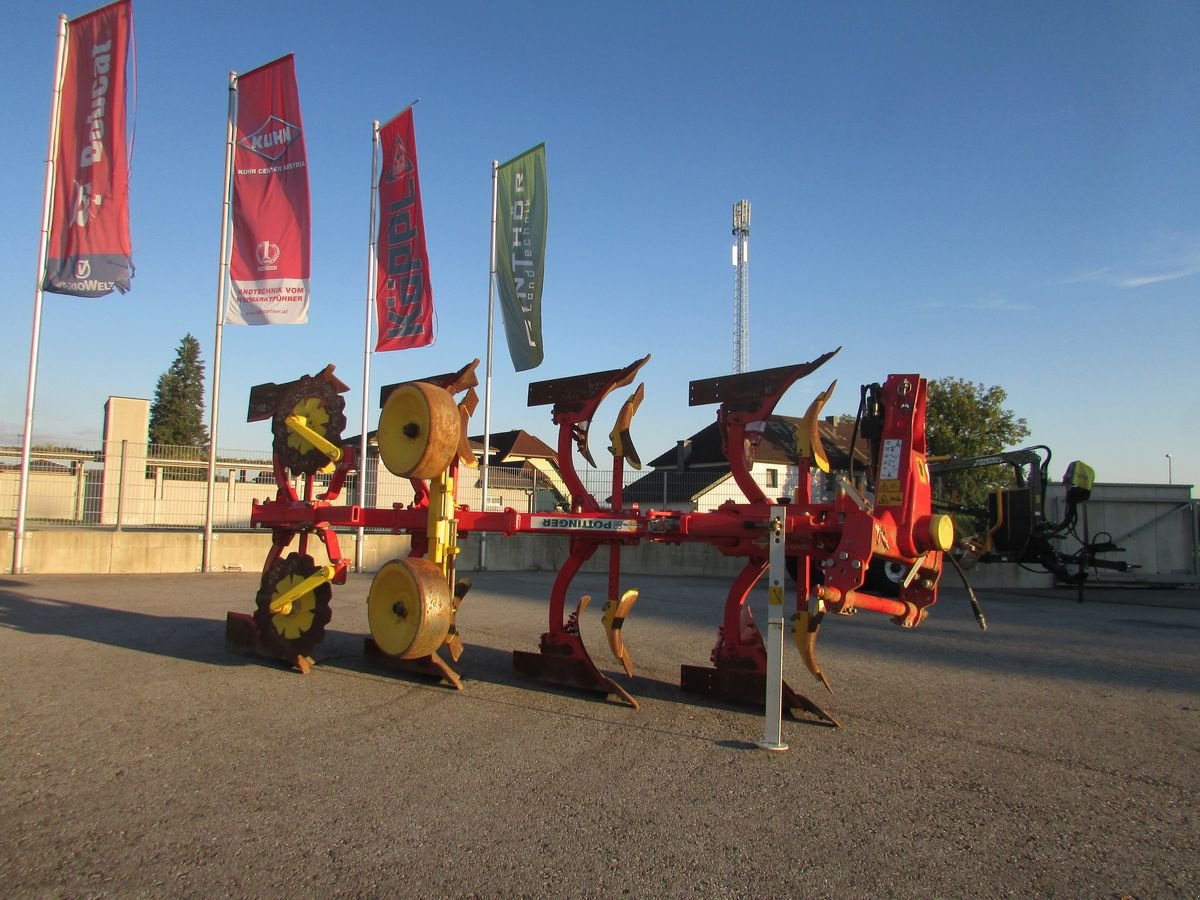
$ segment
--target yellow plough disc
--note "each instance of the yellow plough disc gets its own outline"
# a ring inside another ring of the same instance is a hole
[[[388,470],[397,476],[420,479],[433,479],[448,467],[458,448],[460,428],[460,414],[451,394],[442,388],[423,382],[410,382],[394,389],[388,397],[380,416],[377,435],[380,458]]]
[[[368,594],[368,618],[371,635],[379,649],[386,654],[404,659],[416,659],[433,654],[445,641],[453,620],[454,600],[441,568],[427,559],[412,557],[389,561],[376,574]]]

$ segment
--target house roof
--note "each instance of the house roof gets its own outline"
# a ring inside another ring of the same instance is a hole
[[[785,464],[796,462],[796,435],[803,419],[786,416],[773,416],[768,419],[765,431],[754,457],[756,462]],[[719,425],[715,421],[688,439],[682,450],[685,457],[682,469],[689,471],[710,467],[718,467],[728,470],[728,462],[721,448]],[[818,421],[818,431],[833,469],[844,469],[848,467],[848,455],[845,448],[849,445],[854,423],[823,419]],[[679,468],[679,455],[682,449],[677,446],[652,460],[648,465],[652,468]],[[859,435],[855,449],[855,463],[865,465],[869,460],[868,443]]]
[[[719,425],[715,421],[686,440],[682,448],[678,446],[655,458],[647,465],[655,469],[623,488],[623,502],[645,504],[690,502],[730,476],[729,462],[722,452]],[[771,416],[753,460],[759,463],[777,463],[783,466],[796,463],[796,435],[803,419],[784,416]],[[846,469],[848,461],[847,447],[853,430],[853,423],[826,419],[818,421],[818,431],[833,469]],[[859,436],[855,446],[855,463],[864,465],[869,461],[868,443]],[[685,457],[681,468],[679,458],[681,451]]]
[[[542,459],[557,460],[557,452],[540,439],[523,430],[513,430],[489,435],[489,451],[495,463],[517,462],[529,459]],[[483,435],[469,436],[471,446],[481,457],[483,450]]]
[[[511,463],[536,458],[556,460],[558,454],[543,441],[523,430],[516,430],[489,435],[489,449],[493,464]],[[483,435],[468,437],[469,443],[478,456],[482,456],[483,448]],[[358,447],[361,441],[360,434],[342,439],[342,446]],[[377,431],[368,431],[368,444],[372,447],[377,447]]]
[[[622,489],[622,504],[635,503],[652,506],[657,504],[690,503],[698,495],[706,492],[719,482],[731,477],[729,467],[725,466],[694,469],[679,474],[673,467],[664,467],[645,474]]]

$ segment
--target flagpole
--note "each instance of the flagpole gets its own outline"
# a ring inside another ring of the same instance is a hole
[[[229,227],[236,112],[237,108],[237,73],[232,70],[229,74],[229,98],[222,213],[220,232],[219,271],[213,366],[209,436],[208,478],[201,572],[209,572],[212,562],[213,516],[220,387],[223,328],[227,298],[229,255],[228,233]]]
[[[18,499],[12,562],[12,575],[23,574],[23,556],[30,464],[32,424],[35,398],[37,363],[40,341],[40,329],[43,298],[43,281],[46,263],[60,124],[60,112],[68,23],[67,15],[59,15],[57,45],[44,187],[42,220],[39,244],[25,415],[23,430]]]
[[[365,317],[361,437],[360,442],[358,501],[360,508],[366,508],[366,492],[368,440],[369,389],[371,343],[371,323],[375,310],[375,296],[377,284],[376,254],[377,236],[376,222],[378,186],[377,179],[380,140],[380,121],[374,120],[372,126],[372,145],[367,294]],[[356,529],[355,572],[363,572],[365,528],[361,525]]]
[[[492,184],[489,276],[484,413],[484,430],[482,463],[482,511],[486,512],[489,486],[490,426],[494,316],[494,288],[496,273],[496,237],[498,161],[492,160]],[[486,542],[486,531],[480,531],[480,551],[479,570],[487,570]]]

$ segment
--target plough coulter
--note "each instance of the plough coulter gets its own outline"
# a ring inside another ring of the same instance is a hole
[[[379,665],[439,677],[460,690],[463,685],[454,667],[464,650],[456,619],[471,582],[456,575],[460,538],[472,533],[560,535],[570,548],[550,591],[548,624],[536,651],[515,650],[513,667],[527,676],[639,705],[634,695],[596,667],[578,628],[591,598],[572,599],[571,583],[580,568],[600,550],[608,554],[607,592],[601,615],[610,648],[627,676],[634,670],[622,636],[638,592],[621,586],[621,548],[641,543],[702,543],[744,562],[727,595],[709,666],[682,666],[681,687],[736,702],[763,705],[768,658],[747,598],[767,570],[772,508],[784,510],[785,557],[796,587],[791,632],[808,671],[828,688],[814,648],[824,617],[866,610],[885,614],[903,629],[917,627],[935,602],[945,555],[955,540],[951,517],[933,512],[924,432],[926,382],[916,374],[895,375],[864,388],[855,430],[870,450],[856,472],[852,445],[849,470],[827,475],[837,489],[815,494],[812,474],[831,471],[816,425],[834,384],[815,398],[792,436],[798,485],[789,497],[769,498],[751,474],[755,454],[776,405],[791,385],[817,371],[837,350],[806,363],[691,382],[690,405],[714,405],[730,474],[746,499],[708,511],[644,509],[623,502],[624,465],[640,466],[629,428],[645,392],[641,384],[624,400],[609,438],[613,464],[611,498],[603,504],[586,489],[575,464],[576,455],[595,466],[588,436],[599,405],[613,392],[632,384],[650,356],[620,368],[530,384],[529,406],[549,406],[556,426],[558,469],[569,494],[570,510],[551,513],[473,510],[455,503],[459,470],[478,465],[466,437],[468,419],[477,406],[477,360],[455,372],[386,388],[376,434],[381,463],[414,486],[413,502],[386,509],[338,503],[348,475],[359,468],[358,451],[341,443],[345,387],[333,374],[333,367],[284,385],[260,385],[252,390],[249,419],[272,421],[276,497],[253,505],[252,524],[270,529],[272,538],[253,614],[229,613],[226,638],[230,648],[284,660],[305,671],[331,617],[332,585],[344,584],[350,562],[341,553],[336,531],[362,527],[410,535],[411,553],[382,565],[368,590],[366,655]],[[822,707],[785,683],[782,702],[792,713],[838,724]],[[887,596],[865,589],[872,564],[903,568],[904,576]],[[329,562],[318,566],[312,552],[318,540]],[[316,494],[318,472],[330,476],[323,492]]]

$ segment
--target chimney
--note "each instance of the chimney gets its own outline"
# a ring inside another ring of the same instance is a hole
[[[690,458],[692,448],[690,439],[686,439],[677,441],[676,466],[677,471],[683,471],[687,469],[687,464]]]

